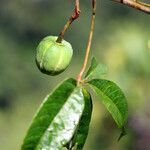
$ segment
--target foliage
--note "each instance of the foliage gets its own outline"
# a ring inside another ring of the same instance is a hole
[[[72,3],[65,0],[60,1],[60,0],[51,1],[47,0],[41,1],[20,1],[16,0],[12,1],[2,0],[0,7],[0,17],[1,21],[0,26],[0,50],[1,54],[0,65],[1,70],[0,75],[0,125],[1,139],[0,141],[1,149],[12,149],[14,150],[19,149],[21,142],[32,116],[44,95],[65,77],[68,76],[74,76],[78,70],[78,69],[83,57],[84,46],[82,44],[86,40],[88,25],[87,14],[89,11],[88,1],[81,1],[83,9],[87,10],[82,12],[78,26],[73,25],[71,30],[69,31],[65,38],[72,42],[75,50],[73,61],[70,68],[56,79],[55,78],[50,78],[40,74],[37,70],[34,63],[35,46],[40,39],[48,34],[57,34],[66,18],[64,16],[68,15],[72,9]],[[144,135],[136,137],[137,133],[136,124],[138,124],[139,131],[144,130],[148,135],[148,131],[146,120],[149,120],[146,114],[150,111],[147,107],[150,87],[149,81],[150,70],[149,47],[148,47],[150,31],[149,28],[150,24],[149,20],[149,16],[129,8],[111,3],[104,0],[99,3],[100,9],[96,12],[98,13],[95,36],[93,43],[92,53],[97,56],[99,60],[104,62],[109,67],[109,71],[106,77],[118,83],[126,93],[130,109],[130,118],[135,119],[146,124],[144,127],[143,124],[132,122],[134,123],[129,122],[132,127],[128,132],[128,136],[122,141],[114,144],[117,131],[113,126],[112,121],[108,115],[103,113],[103,109],[100,109],[99,101],[94,101],[94,113],[92,121],[91,128],[85,148],[87,150],[97,150],[100,146],[104,149],[129,149],[128,145],[132,147],[139,145],[138,138],[143,137],[143,147],[145,146]],[[65,11],[56,11],[62,9],[62,4]]]
[[[50,95],[45,98],[44,103],[40,107],[40,109],[36,115],[29,129],[23,144],[22,146],[22,150],[26,150],[35,149],[39,150],[44,149],[49,150],[47,149],[58,150],[64,147],[68,149],[72,149],[81,150],[84,145],[88,132],[90,121],[91,120],[92,104],[89,92],[88,93],[84,87],[87,82],[85,82],[81,85],[77,85],[75,79],[67,79],[55,90]],[[97,74],[104,71],[103,67],[97,63],[95,58],[93,58],[92,63],[87,74],[87,79],[92,74],[92,80],[88,81],[88,83],[102,99],[103,104],[109,111],[116,122],[119,128],[123,128],[126,122],[127,118],[127,109],[128,111],[126,99],[120,88],[114,83],[110,81],[101,79],[97,79]]]

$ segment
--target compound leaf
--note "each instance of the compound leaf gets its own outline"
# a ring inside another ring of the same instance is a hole
[[[64,81],[56,90],[46,97],[43,104],[42,104],[31,125],[24,140],[24,142],[22,146],[22,150],[59,150],[63,148],[72,138],[77,128],[78,124],[83,112],[85,103],[84,98],[83,92],[82,91],[82,87],[77,87],[76,84],[76,80],[72,79],[67,79],[69,80]]]

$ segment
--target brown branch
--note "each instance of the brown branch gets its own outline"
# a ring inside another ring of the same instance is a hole
[[[72,23],[72,22],[78,18],[80,14],[80,7],[79,0],[75,0],[75,7],[73,13],[63,28],[63,29],[60,33],[57,40],[56,41],[56,42],[61,43],[63,38],[64,38],[64,35],[66,31]]]
[[[121,3],[130,7],[137,9],[146,13],[150,14],[150,4],[142,3],[143,2],[138,2],[138,0],[111,0],[119,3]]]
[[[91,47],[92,40],[93,36],[94,28],[95,21],[96,7],[96,0],[92,0],[92,14],[91,21],[90,32],[88,42],[87,44],[86,53],[83,65],[79,74],[77,78],[78,84],[79,85],[82,79],[83,74],[86,68],[88,61],[90,51]]]

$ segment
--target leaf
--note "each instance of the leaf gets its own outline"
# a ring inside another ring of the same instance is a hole
[[[38,149],[51,149],[58,150],[62,148],[72,137],[76,129],[83,111],[84,107],[84,97],[81,88],[76,88],[72,93],[65,104],[51,123],[41,139],[38,145]]]
[[[100,79],[96,79],[89,81],[90,86],[91,86],[101,99],[104,105],[110,113],[117,124],[119,128],[122,128],[126,122],[127,121],[128,113],[128,108],[126,99],[124,94],[120,88],[114,83],[111,81]]]
[[[83,91],[85,97],[84,99],[85,103],[85,107],[81,118],[79,123],[75,134],[72,140],[72,145],[74,146],[71,146],[71,148],[76,147],[73,149],[78,150],[82,150],[83,147],[86,141],[87,135],[88,135],[89,127],[91,119],[93,105],[92,107],[92,100],[90,95],[84,88]]]
[[[96,57],[93,57],[91,63],[91,65],[88,71],[87,70],[87,75],[86,73],[85,78],[89,80],[97,78],[100,78],[100,76],[106,74],[108,69],[107,70],[107,66],[103,64],[97,63],[96,59],[94,58]]]
[[[121,133],[118,139],[119,142],[122,138],[123,137],[127,134],[125,127],[124,126],[121,130]]]
[[[55,90],[55,91],[48,96],[46,98],[43,104],[42,104],[31,125],[24,140],[24,142],[22,146],[22,150],[59,150],[71,140],[74,133],[76,129],[84,109],[84,96],[81,87],[76,87],[76,81],[73,79],[69,79],[65,81]]]
[[[93,57],[91,61],[91,64],[85,76],[86,78],[92,71],[93,70],[97,67],[98,64],[97,61],[95,57]]]

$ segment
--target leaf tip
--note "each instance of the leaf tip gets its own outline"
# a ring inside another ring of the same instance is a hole
[[[126,129],[127,128],[123,127],[120,135],[118,139],[118,142],[125,136],[127,135]]]

